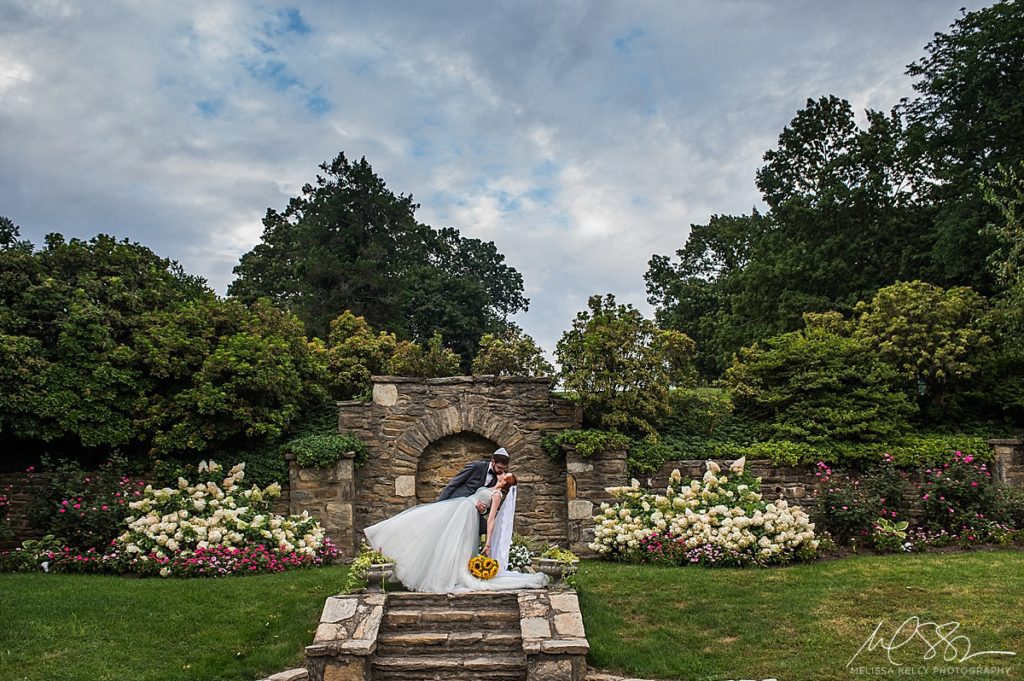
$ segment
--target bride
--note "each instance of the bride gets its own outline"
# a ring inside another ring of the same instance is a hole
[[[516,477],[510,473],[501,473],[494,487],[480,487],[470,496],[414,506],[393,517],[364,529],[371,547],[381,551],[395,561],[395,576],[407,587],[415,591],[443,593],[459,591],[540,588],[546,585],[547,577],[543,574],[527,574],[507,570],[507,564],[515,502]],[[478,502],[483,504],[488,515],[485,553],[499,561],[499,574],[490,580],[479,580],[469,573],[468,562],[475,553],[479,542],[479,521]]]

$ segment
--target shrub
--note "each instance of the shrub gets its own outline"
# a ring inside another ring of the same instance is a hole
[[[359,438],[353,435],[310,435],[290,441],[285,447],[296,455],[296,460],[301,466],[315,468],[330,468],[340,459],[342,454],[349,452],[355,452],[355,464],[359,466],[366,462],[368,455],[368,449],[365,443]]]
[[[956,451],[949,461],[925,470],[923,480],[920,486],[921,498],[924,511],[923,524],[927,529],[948,531],[952,534],[960,534],[967,530],[987,525],[998,508],[996,488],[986,463],[977,461],[972,455]]]
[[[1001,485],[996,486],[994,517],[1000,522],[1014,528],[1024,530],[1024,488]]]
[[[588,457],[602,451],[619,450],[629,447],[634,442],[631,438],[615,431],[592,429],[569,429],[555,435],[548,435],[542,438],[541,445],[544,451],[553,458],[561,455],[563,446],[569,446],[574,447],[577,454],[583,457]]]
[[[370,376],[382,373],[388,359],[394,352],[397,345],[396,336],[382,331],[375,335],[366,319],[347,310],[330,322],[330,332],[328,338],[328,363],[332,394],[339,399],[349,399],[369,392],[371,388]]]
[[[885,441],[904,432],[909,417],[915,408],[898,388],[899,379],[895,370],[872,354],[864,343],[833,333],[823,326],[809,326],[805,329],[777,336],[741,350],[726,375],[738,411],[761,423],[759,434],[765,439],[796,441],[819,445]]]
[[[280,494],[280,486],[275,484],[263,489],[256,487],[244,490],[237,485],[244,477],[244,464],[236,465],[218,485],[223,470],[217,463],[199,465],[197,485],[183,478],[179,480],[176,488],[155,489],[147,485],[142,498],[129,504],[134,515],[126,519],[127,529],[116,541],[115,545],[128,562],[127,569],[145,574],[158,573],[162,576],[187,575],[198,565],[212,564],[227,556],[239,556],[236,566],[260,565],[264,551],[274,559],[266,564],[274,569],[314,564],[333,558],[336,552],[317,521],[307,515],[284,517],[269,513],[270,502]]]
[[[556,347],[556,355],[561,365],[560,375],[566,390],[575,393],[587,423],[605,429],[614,429],[633,435],[654,434],[658,423],[667,414],[669,386],[693,382],[692,356],[694,351],[693,340],[680,332],[660,329],[630,305],[616,305],[614,295],[603,297],[594,295],[588,301],[589,310],[578,313],[571,329],[565,332]]]
[[[125,474],[127,463],[124,458],[115,455],[94,472],[85,472],[77,461],[62,461],[50,467],[44,487],[30,509],[30,518],[33,526],[44,533],[55,535],[63,546],[82,551],[90,548],[105,549],[123,529],[124,520],[129,514],[128,502],[140,496],[144,481],[134,481]]]
[[[472,363],[472,374],[489,374],[504,376],[550,376],[554,374],[554,368],[544,357],[541,349],[530,336],[514,325],[503,335],[484,334],[479,341],[479,351]]]
[[[638,485],[609,489],[618,501],[614,505],[602,504],[602,512],[595,516],[595,541],[589,546],[601,555],[634,562],[670,562],[674,564],[736,565],[785,563],[794,559],[812,557],[818,545],[814,537],[814,526],[801,508],[789,506],[785,500],[765,504],[759,491],[759,481],[745,473],[743,459],[736,461],[725,474],[716,463],[709,461],[702,481],[694,480],[684,485],[678,470],[673,472],[664,494],[655,494],[641,489]]]
[[[392,375],[429,378],[453,376],[461,373],[459,356],[452,350],[443,346],[443,337],[436,331],[425,347],[409,341],[400,341],[386,364],[386,371]]]
[[[9,526],[7,520],[10,504],[9,488],[4,492],[0,492],[0,542],[4,542],[10,540],[13,536],[13,532]]]
[[[879,518],[884,519],[886,523],[899,522],[908,515],[909,507],[905,494],[908,487],[906,475],[899,470],[890,456],[881,464],[860,476],[852,476],[848,473],[836,472],[823,462],[817,464],[816,477],[819,485],[815,491],[816,505],[814,516],[817,527],[830,533],[837,542],[844,543],[872,536],[880,525]]]

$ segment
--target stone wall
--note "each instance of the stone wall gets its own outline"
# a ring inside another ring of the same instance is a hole
[[[604,451],[586,458],[577,454],[574,448],[566,447],[566,485],[569,549],[578,555],[590,555],[594,553],[588,546],[594,539],[594,528],[593,515],[603,502],[614,503],[614,498],[605,490],[609,487],[622,486],[628,484],[627,465],[627,453],[623,450]]]
[[[355,557],[357,548],[353,530],[353,508],[355,497],[354,454],[348,451],[329,469],[306,468],[298,465],[293,454],[286,454],[289,465],[289,513],[300,514],[307,511],[321,522],[327,535],[337,547],[342,557],[348,559]]]
[[[435,500],[449,478],[469,461],[483,459],[500,446],[505,448],[511,455],[510,469],[519,479],[516,531],[563,545],[567,543],[567,495],[564,463],[546,456],[539,444],[544,435],[579,426],[581,416],[573,403],[551,396],[547,378],[472,376],[431,379],[373,376],[373,402],[350,401],[339,403],[339,432],[351,432],[367,442],[370,452],[369,461],[355,472],[354,537],[362,537],[362,529],[416,504]]]
[[[996,479],[1006,484],[1024,488],[1024,439],[992,439],[988,442],[994,451],[993,471]]]
[[[798,504],[803,500],[810,497],[816,483],[815,470],[814,465],[795,466],[776,465],[766,460],[753,460],[746,463],[746,471],[755,477],[762,477],[761,492],[765,500],[776,500],[782,498]],[[649,488],[662,488],[667,486],[670,474],[675,469],[679,469],[683,480],[698,479],[702,478],[706,470],[705,460],[670,460],[663,464],[657,474],[648,476],[641,480],[642,485]],[[715,461],[726,471],[733,460],[720,459]]]
[[[12,538],[5,542],[0,541],[0,549],[12,548],[19,545],[21,541],[41,534],[33,531],[29,523],[29,511],[34,499],[41,494],[47,480],[44,475],[37,474],[30,477],[24,472],[0,474],[0,493],[8,497],[9,501],[7,512],[6,522],[13,532]]]

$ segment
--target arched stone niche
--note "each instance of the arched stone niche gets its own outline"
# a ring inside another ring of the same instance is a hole
[[[573,403],[551,396],[549,379],[483,376],[420,379],[386,376],[373,377],[373,402],[348,401],[339,403],[339,431],[355,433],[369,445],[369,461],[355,472],[353,524],[356,544],[364,528],[418,503],[434,501],[448,479],[468,461],[487,458],[495,448],[504,447],[511,455],[511,469],[519,479],[516,531],[565,545],[568,540],[568,505],[565,461],[548,457],[539,446],[542,436],[579,426],[581,416]]]
[[[460,471],[467,463],[487,458],[499,447],[495,442],[475,433],[469,432],[462,432],[443,437],[429,444],[420,458],[416,478],[416,503],[427,503],[435,500],[451,478]]]

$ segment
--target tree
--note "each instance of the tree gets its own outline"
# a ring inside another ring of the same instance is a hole
[[[522,329],[514,325],[503,335],[486,334],[480,338],[479,351],[472,364],[472,374],[490,374],[502,376],[552,376],[555,368],[544,358],[542,350],[528,334],[523,333]]]
[[[441,331],[468,364],[480,335],[504,330],[507,316],[528,308],[521,275],[506,264],[493,243],[463,238],[456,229],[435,230],[415,220],[416,205],[410,196],[393,194],[364,158],[353,164],[341,153],[331,163],[322,164],[315,184],[306,184],[282,213],[268,208],[261,243],[242,256],[228,293],[248,303],[264,295],[289,308],[303,320],[311,334],[326,336],[330,321],[347,308],[376,328],[391,332],[400,338],[424,342]]]
[[[692,337],[700,351],[695,362],[702,375],[709,379],[721,375],[736,349],[775,330],[774,325],[767,327],[760,321],[731,315],[731,296],[736,275],[749,264],[751,249],[770,227],[769,221],[755,209],[750,216],[712,216],[707,225],[691,225],[691,232],[683,248],[675,252],[679,262],[674,263],[665,255],[652,255],[645,278],[649,301],[656,309],[656,320],[661,327],[674,329]]]
[[[139,339],[138,348],[148,373],[162,382],[146,399],[144,424],[155,454],[162,456],[205,452],[231,446],[254,445],[278,439],[288,432],[306,408],[320,404],[326,396],[327,360],[321,345],[308,342],[301,322],[293,315],[261,299],[248,308],[235,300],[219,300],[212,295],[149,316]]]
[[[962,13],[946,33],[938,33],[926,47],[926,56],[908,66],[907,74],[917,79],[913,86],[919,96],[902,104],[916,156],[915,162],[925,170],[920,190],[937,211],[930,255],[931,266],[923,278],[942,286],[969,285],[985,295],[993,291],[993,281],[984,264],[993,247],[991,237],[980,236],[986,224],[998,221],[998,210],[985,202],[980,184],[998,176],[998,166],[1010,167],[1024,159],[1024,100],[1019,96],[1024,87],[1024,4],[1005,0],[976,11]]]
[[[991,340],[980,327],[986,310],[985,300],[970,288],[959,287],[946,290],[922,281],[897,283],[879,290],[869,302],[859,302],[854,311],[853,337],[865,343],[874,353],[897,370],[911,399],[921,396],[926,402],[941,407],[948,392],[965,383],[977,371],[977,360]]]
[[[450,349],[443,346],[443,338],[440,333],[435,333],[425,346],[408,341],[400,341],[386,364],[387,373],[391,375],[430,378],[458,375],[460,371],[459,357]]]
[[[690,384],[693,379],[692,368],[693,340],[678,331],[660,329],[630,305],[616,304],[614,296],[609,294],[603,298],[597,294],[589,298],[587,311],[578,312],[571,329],[565,332],[556,347],[556,355],[561,365],[560,377],[567,391],[574,392],[588,422],[603,428],[619,430],[627,434],[654,434],[658,423],[668,410],[668,391],[671,386]]]
[[[827,324],[808,326],[801,330],[782,334],[742,349],[726,374],[737,412],[761,423],[759,435],[766,438],[797,441],[820,445],[883,441],[903,432],[915,407],[898,388],[899,378],[895,370],[875,356],[862,341],[831,332]]]
[[[738,349],[757,340],[802,327],[802,314],[809,311],[850,310],[855,303],[880,287],[918,272],[921,243],[930,228],[926,211],[916,202],[901,121],[895,113],[867,112],[868,127],[858,128],[850,103],[832,96],[809,101],[780,134],[777,148],[768,151],[756,180],[771,212],[746,216],[713,216],[708,225],[695,225],[675,265],[662,255],[651,259],[647,277],[649,301],[656,306],[659,323],[692,334],[701,349],[700,367],[708,378],[719,375]]]
[[[139,445],[134,413],[152,386],[140,365],[132,342],[147,313],[206,294],[204,280],[188,275],[175,263],[159,257],[146,247],[102,234],[86,242],[49,233],[45,247],[37,252],[31,243],[17,240],[17,230],[8,219],[3,225],[3,243],[0,247],[0,353],[9,369],[0,373],[0,427],[14,437],[39,442],[61,441],[67,449]]]
[[[386,364],[396,350],[398,342],[394,335],[382,331],[375,334],[365,318],[354,315],[351,311],[347,310],[331,322],[327,353],[332,395],[339,399],[348,399],[368,392],[371,387],[371,376],[385,373]]]

